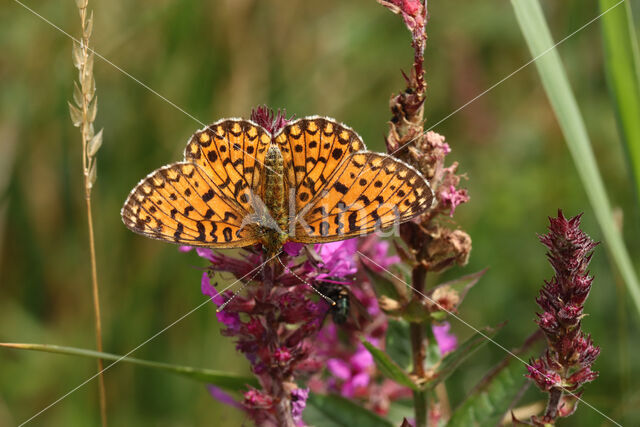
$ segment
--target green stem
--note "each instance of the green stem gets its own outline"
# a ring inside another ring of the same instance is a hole
[[[415,422],[415,427],[423,427],[427,426],[427,395],[425,391],[413,391]]]
[[[410,335],[413,364],[414,368],[413,373],[419,378],[425,378],[424,363],[426,357],[425,348],[425,337],[424,328],[425,326],[423,322],[410,322]],[[415,391],[413,393],[414,402],[415,424],[416,427],[427,427],[427,397],[425,392]],[[422,300],[422,296],[427,272],[423,264],[419,264],[412,270],[412,282],[413,294],[412,298],[415,300]]]

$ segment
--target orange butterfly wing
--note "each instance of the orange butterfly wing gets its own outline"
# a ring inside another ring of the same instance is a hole
[[[316,195],[342,162],[349,154],[365,148],[361,138],[351,129],[331,119],[313,116],[297,120],[291,123],[273,138],[279,147],[283,157],[285,168],[285,180],[295,199],[295,214],[300,213]]]
[[[342,162],[314,199],[310,201],[301,213],[295,228],[296,236],[292,240],[304,243],[318,243],[334,241],[364,235],[387,228],[395,224],[407,221],[420,214],[430,207],[433,200],[433,193],[427,181],[411,166],[388,155],[366,151],[361,151],[352,154]]]
[[[264,162],[267,150],[271,142],[271,136],[265,129],[250,121],[238,119],[223,119],[195,133],[190,140],[185,150],[185,160],[201,166],[211,179],[212,183],[229,199],[236,202],[245,213],[251,211],[251,192],[257,193],[262,199],[262,182],[265,172]]]
[[[242,223],[250,211],[251,192],[261,193],[264,171],[264,159],[270,140],[269,133],[252,122],[234,119],[221,121],[193,134],[185,151],[185,162],[171,164],[154,171],[139,183],[131,192],[120,214],[126,226],[135,232],[152,238],[188,245],[227,248],[248,246],[259,241],[252,225]]]

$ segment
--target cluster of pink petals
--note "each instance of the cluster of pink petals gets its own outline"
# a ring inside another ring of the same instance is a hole
[[[469,201],[469,197],[466,189],[461,189],[457,190],[453,184],[439,192],[438,197],[443,206],[450,209],[449,217],[453,217],[456,207],[461,204]]]
[[[458,344],[457,338],[454,334],[450,333],[450,327],[451,327],[449,322],[443,322],[439,325],[433,325],[432,328],[437,344],[441,354],[443,355],[452,351],[456,349]]]

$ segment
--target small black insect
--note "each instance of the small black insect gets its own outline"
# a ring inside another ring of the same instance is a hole
[[[317,282],[316,289],[323,294],[335,302],[335,305],[331,305],[327,314],[331,314],[334,323],[338,325],[345,325],[350,318],[355,328],[360,329],[361,320],[365,318],[365,322],[369,322],[371,318],[366,308],[351,291],[347,285],[353,285],[354,278],[335,278],[329,277]]]
[[[339,325],[343,324],[348,320],[351,310],[351,304],[350,302],[351,294],[347,287],[339,283],[325,282],[321,282],[317,287],[317,290],[335,302],[335,305],[330,306],[329,313],[330,311],[334,323]]]

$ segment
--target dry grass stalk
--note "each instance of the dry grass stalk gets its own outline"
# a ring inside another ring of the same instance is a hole
[[[92,278],[92,289],[96,332],[97,350],[102,352],[102,333],[94,237],[93,222],[91,204],[91,191],[97,176],[97,166],[95,156],[102,143],[102,130],[95,133],[93,124],[95,120],[97,111],[97,101],[95,81],[93,74],[94,54],[88,47],[93,25],[93,12],[89,13],[87,9],[88,0],[75,0],[81,19],[82,33],[79,43],[74,41],[73,50],[73,62],[79,73],[78,82],[74,82],[73,103],[69,103],[71,118],[74,126],[80,128],[82,141],[84,185],[88,224]],[[103,374],[103,361],[99,358],[98,363],[101,418],[103,427],[107,426],[106,413],[106,394]]]

